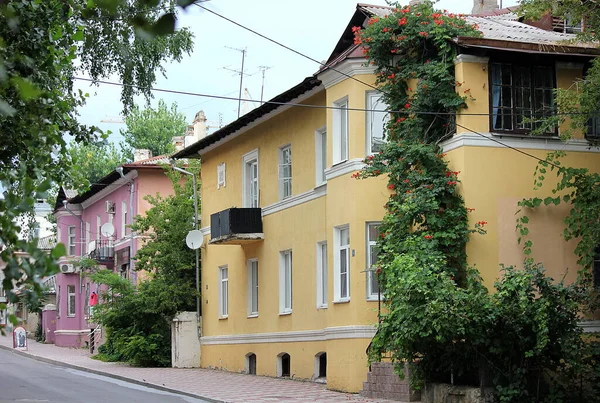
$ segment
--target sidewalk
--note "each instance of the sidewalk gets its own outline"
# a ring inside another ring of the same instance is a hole
[[[323,384],[240,374],[204,369],[150,368],[139,368],[120,363],[107,363],[92,359],[88,350],[57,347],[52,344],[42,344],[28,338],[29,350],[23,354],[39,360],[58,365],[65,365],[81,370],[157,388],[217,402],[236,403],[254,403],[275,402],[290,403],[307,402],[326,403],[349,402],[389,402],[382,400],[365,399],[357,395],[328,391]],[[0,348],[12,350],[12,336],[0,336]]]

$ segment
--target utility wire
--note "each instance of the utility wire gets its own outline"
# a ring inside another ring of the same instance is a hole
[[[201,97],[224,100],[250,102],[283,106],[302,107],[306,108],[321,109],[342,110],[364,112],[390,113],[406,115],[426,115],[449,116],[455,116],[459,114],[462,116],[496,116],[492,113],[444,112],[422,111],[399,110],[377,109],[342,107],[334,106],[272,101],[261,101],[250,99],[226,96],[208,94],[150,87],[145,87],[137,85],[100,80],[96,80],[80,77],[74,77],[75,80],[85,81],[97,84],[101,84],[125,87],[131,87],[144,90],[182,95]],[[600,110],[592,113],[578,112],[566,112],[556,113],[548,116],[558,116],[585,115],[600,116]]]

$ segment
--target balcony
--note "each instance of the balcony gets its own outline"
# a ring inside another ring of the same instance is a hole
[[[97,240],[91,242],[89,246],[89,257],[101,263],[104,262],[114,262],[114,248],[112,240]]]
[[[262,223],[261,208],[231,208],[211,215],[211,237],[210,244],[242,245],[263,240],[264,238]]]

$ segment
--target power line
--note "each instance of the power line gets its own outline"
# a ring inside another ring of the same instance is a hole
[[[390,113],[406,115],[426,115],[449,116],[454,116],[458,114],[462,116],[493,116],[493,113],[440,112],[428,111],[393,110],[344,107],[287,102],[271,101],[260,101],[252,99],[209,94],[184,91],[141,86],[133,84],[120,83],[102,80],[96,80],[80,77],[74,77],[75,80],[85,81],[97,84],[101,84],[125,87],[133,87],[138,89],[175,94],[225,100],[234,101],[250,102],[264,104],[321,109],[342,110],[364,112]],[[581,115],[600,116],[600,110],[591,113],[581,112],[562,112],[545,116],[564,116]]]

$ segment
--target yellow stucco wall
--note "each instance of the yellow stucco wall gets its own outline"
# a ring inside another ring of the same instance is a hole
[[[242,162],[244,154],[258,149],[260,204],[263,211],[264,240],[244,245],[206,245],[202,252],[203,333],[202,366],[222,368],[237,372],[245,370],[247,353],[256,353],[258,375],[276,376],[277,356],[286,351],[291,357],[292,374],[297,378],[309,379],[314,376],[315,354],[327,352],[327,386],[332,389],[359,392],[368,370],[365,351],[372,337],[359,331],[344,334],[340,329],[353,330],[374,325],[377,319],[377,302],[366,298],[366,223],[380,221],[385,213],[384,205],[389,197],[385,178],[362,180],[351,179],[352,169],[336,176],[335,172],[347,166],[357,167],[366,154],[365,113],[358,111],[349,111],[349,161],[333,166],[332,109],[290,108],[203,154],[202,167],[203,227],[210,225],[210,215],[231,207],[242,207]],[[499,273],[499,263],[520,265],[524,256],[516,242],[515,223],[516,204],[521,198],[548,195],[553,182],[550,178],[545,189],[533,191],[533,176],[536,160],[499,145],[483,146],[461,146],[448,152],[447,158],[453,170],[461,171],[459,190],[463,195],[467,206],[476,210],[470,215],[471,222],[487,221],[488,235],[474,235],[467,246],[469,262],[480,270],[487,286],[491,288]],[[568,267],[567,279],[572,279],[576,272],[573,242],[565,243],[560,235],[566,210],[550,206],[531,213],[531,238],[534,242],[534,258],[546,264],[550,274],[561,279]],[[483,133],[489,133],[488,71],[486,63],[464,62],[456,65],[456,78],[474,99],[468,99],[468,112],[486,116],[461,115],[457,117],[458,124]],[[334,227],[348,225],[350,232],[350,301],[341,303],[334,302]],[[354,80],[346,79],[306,99],[307,104],[332,106],[337,100],[347,97],[349,108],[365,108],[366,94],[371,88]],[[273,213],[273,206],[280,206],[278,183],[279,148],[288,144],[292,146],[292,194],[323,194]],[[279,280],[280,252],[289,249],[293,251],[292,314],[279,314]],[[328,308],[317,309],[316,244],[322,241],[328,241]],[[328,178],[327,185],[315,188],[315,130],[327,127],[327,155]],[[257,259],[259,267],[258,317],[247,317],[247,259]],[[228,265],[229,287],[229,312],[227,318],[218,318],[219,266]],[[563,161],[569,165],[586,167],[600,172],[597,154],[590,152],[573,152]],[[578,70],[558,68],[557,84],[564,88],[582,73]],[[226,162],[226,186],[217,190],[217,165]],[[539,147],[525,150],[541,159],[545,157],[548,143],[540,138]],[[374,76],[358,74],[357,79],[373,85]],[[261,343],[252,342],[252,336],[260,333]],[[280,342],[281,335],[291,336]]]

